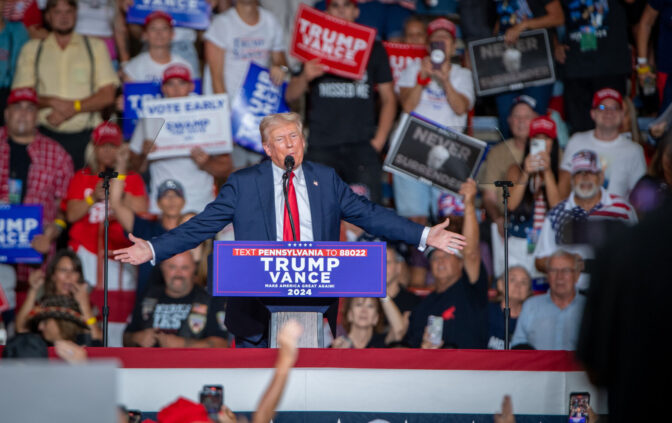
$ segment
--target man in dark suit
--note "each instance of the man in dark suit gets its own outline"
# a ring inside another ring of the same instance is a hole
[[[360,227],[372,234],[417,245],[421,248],[432,246],[452,253],[450,248],[461,249],[465,243],[462,235],[444,230],[448,225],[448,220],[431,228],[425,227],[398,216],[392,211],[377,205],[356,194],[338,177],[333,169],[310,162],[303,162],[305,144],[300,117],[292,112],[266,116],[260,125],[264,149],[271,160],[236,172],[229,177],[216,199],[194,218],[165,234],[148,241],[129,235],[134,246],[112,252],[116,260],[138,265],[150,261],[162,261],[178,253],[195,247],[204,240],[212,237],[228,223],[233,222],[236,240],[293,240],[289,214],[293,217],[297,241],[337,241],[340,234],[340,223],[342,219]],[[258,299],[250,298],[231,298],[227,306],[226,323],[229,330],[236,335],[237,346],[267,347],[268,312]],[[286,156],[293,156],[295,164],[289,182],[289,211],[285,205],[282,187]],[[326,313],[334,330],[337,300],[329,300],[330,310]]]

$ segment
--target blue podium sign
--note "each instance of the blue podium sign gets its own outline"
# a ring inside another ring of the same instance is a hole
[[[261,241],[216,241],[214,245],[213,258],[213,278],[212,295],[217,296],[246,297],[384,297],[386,293],[386,244],[382,242],[283,242]]]
[[[42,205],[16,205],[0,204],[0,263],[42,263],[42,255],[31,247],[31,242],[34,236],[42,233]]]

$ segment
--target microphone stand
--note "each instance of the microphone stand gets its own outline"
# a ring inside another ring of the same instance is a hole
[[[505,306],[504,310],[505,318],[505,350],[510,350],[509,339],[510,335],[509,332],[510,318],[509,295],[509,271],[508,260],[509,256],[508,247],[508,199],[510,196],[509,187],[513,186],[513,182],[507,180],[495,181],[494,184],[497,187],[502,188],[503,192],[504,216],[504,258],[505,298]]]
[[[285,207],[288,214],[294,242],[297,241],[295,227],[292,214],[288,202],[288,188],[289,176],[293,168],[289,167],[283,174],[283,191],[285,203]]]
[[[109,315],[108,298],[108,240],[109,218],[108,212],[109,204],[109,194],[110,180],[118,177],[118,172],[108,168],[104,171],[99,173],[98,177],[103,179],[104,197],[105,197],[104,208],[105,211],[104,216],[104,270],[103,274],[104,278],[104,300],[102,312],[103,318],[103,346],[108,347],[108,319]]]

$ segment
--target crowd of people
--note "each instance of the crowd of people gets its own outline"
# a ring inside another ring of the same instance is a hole
[[[562,0],[498,0],[482,11],[463,2],[457,10],[432,9],[425,1],[330,0],[305,2],[335,17],[375,27],[378,31],[363,77],[358,81],[334,75],[317,60],[300,62],[287,53],[299,1],[220,0],[213,3],[212,21],[205,32],[175,26],[174,18],[162,11],[151,12],[142,24],[128,24],[125,17],[131,2],[110,0],[97,5],[75,0],[0,0],[0,69],[4,70],[0,91],[0,204],[42,204],[43,232],[32,239],[32,247],[44,256],[43,265],[0,265],[0,285],[11,307],[2,313],[2,324],[9,335],[35,331],[50,344],[65,339],[85,345],[101,345],[104,252],[131,246],[130,233],[145,240],[168,232],[203,210],[232,172],[266,160],[263,155],[236,145],[230,154],[211,154],[196,146],[184,157],[151,159],[156,123],[141,120],[128,140],[120,128],[125,82],[157,82],[165,98],[192,96],[199,77],[205,94],[238,94],[250,62],[268,68],[273,84],[288,83],[284,100],[304,118],[307,144],[306,159],[335,169],[353,191],[423,226],[450,218],[450,230],[464,235],[465,248],[451,252],[389,242],[387,250],[387,297],[343,300],[335,332],[325,325],[326,337],[334,348],[505,348],[503,242],[509,242],[510,337],[514,348],[574,350],[576,345],[594,251],[613,228],[635,224],[662,204],[672,185],[672,132],[664,112],[672,100],[669,57],[662,51],[672,32],[667,24],[656,25],[656,16],[669,16],[672,5],[660,0],[601,0],[587,3]],[[212,250],[212,239],[155,265],[135,266],[109,258],[109,345],[144,347],[230,347],[234,340],[225,323],[227,301],[207,293],[207,256]],[[502,140],[492,145],[479,171],[453,194],[405,175],[383,173],[382,164],[398,117],[411,112],[456,131],[474,134],[476,117],[495,114]],[[466,42],[495,35],[514,45],[523,31],[547,28],[559,77],[556,82],[485,97],[476,96]],[[409,65],[395,82],[383,41],[442,47],[448,59],[437,67],[427,58]],[[112,168],[120,175],[109,184],[109,244],[104,245],[105,192],[98,173]],[[501,191],[491,183],[500,179],[513,181],[506,222]],[[371,240],[360,228],[343,224],[342,241]],[[639,127],[637,118],[663,116],[648,127]],[[234,239],[236,227],[219,232],[217,239]],[[443,321],[438,339],[429,321],[435,317]],[[461,26],[454,23],[455,12],[462,13]],[[658,48],[652,46],[652,34],[658,37]]]

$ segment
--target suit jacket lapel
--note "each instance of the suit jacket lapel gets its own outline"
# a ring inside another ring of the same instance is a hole
[[[313,237],[315,241],[324,241],[323,224],[322,220],[323,216],[321,206],[321,194],[320,190],[319,179],[313,167],[310,163],[304,161],[302,165],[307,188],[310,205],[312,223],[313,233]]]
[[[258,191],[260,198],[260,202],[265,223],[268,240],[275,241],[277,236],[276,232],[275,211],[274,188],[273,174],[270,159],[260,164],[258,170],[260,174],[256,181]]]

